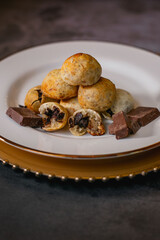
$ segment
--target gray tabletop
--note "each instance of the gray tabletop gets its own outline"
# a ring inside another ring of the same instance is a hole
[[[19,240],[42,239],[53,239],[57,240],[70,239],[80,240],[85,239],[160,239],[160,172],[154,173],[150,173],[145,176],[137,176],[131,180],[127,178],[119,181],[111,180],[105,183],[99,181],[92,183],[83,181],[76,183],[70,180],[63,182],[57,179],[49,180],[44,177],[37,178],[31,174],[25,176],[20,170],[13,171],[10,166],[4,166],[0,164],[0,240],[13,239]],[[98,40],[116,42],[143,48],[155,52],[160,52],[160,31],[159,27],[160,19],[160,1],[152,0],[133,1],[121,0],[108,1],[102,0],[86,0],[76,1],[72,0],[64,1],[57,0],[51,1],[33,0],[23,1],[14,0],[10,1],[6,0],[1,3],[0,12],[0,57],[1,59],[10,54],[29,47],[47,43],[72,40]]]

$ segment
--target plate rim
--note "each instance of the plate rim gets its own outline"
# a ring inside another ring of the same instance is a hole
[[[144,151],[147,151],[155,148],[160,146],[160,141],[150,145],[141,148],[137,148],[133,150],[120,152],[110,154],[90,155],[86,155],[66,154],[55,153],[44,151],[43,151],[28,147],[25,146],[12,141],[0,135],[0,141],[2,141],[10,145],[28,152],[34,153],[47,156],[65,159],[92,159],[92,160],[97,159],[102,159],[118,157],[127,156],[140,153]],[[28,47],[22,49],[14,52],[0,59],[0,63],[8,58],[20,53],[40,47],[43,47],[56,44],[77,43],[86,43],[93,42],[91,43],[113,44],[131,48],[142,51],[147,52],[156,56],[159,57],[159,56],[160,55],[153,51],[143,48],[123,43],[101,40],[100,41],[96,40],[71,40],[67,41],[62,41],[50,42],[48,43],[35,45]]]

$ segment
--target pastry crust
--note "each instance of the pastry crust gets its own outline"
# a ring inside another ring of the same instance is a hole
[[[49,102],[41,105],[39,109],[40,113],[41,115],[42,113],[42,118],[44,126],[43,125],[43,130],[48,131],[54,131],[58,130],[62,128],[66,125],[68,118],[68,113],[66,109],[58,103]]]
[[[47,96],[48,97],[55,99],[61,100],[62,99],[68,99],[77,96],[78,87],[76,86],[72,86],[62,80],[61,75],[61,70],[59,69],[55,69],[48,73],[46,77],[44,79],[42,83],[41,87],[43,94]]]
[[[43,103],[47,102],[58,101],[54,99],[52,99],[44,95],[41,90],[41,85],[37,85],[39,86],[36,86],[30,89],[29,90],[26,95],[25,97],[24,104],[27,108],[35,112],[35,113],[39,113],[39,108]]]
[[[125,113],[127,113],[132,110],[135,106],[135,104],[136,104],[134,99],[131,94],[127,91],[122,89],[116,89],[116,97],[114,102],[110,109],[110,111],[104,112],[103,111],[103,116],[108,119],[111,119],[113,114],[115,114],[122,111]]]
[[[110,108],[113,103],[115,99],[116,92],[115,85],[108,79],[101,77],[99,81],[95,84],[91,86],[80,86],[78,92],[78,101],[82,108],[96,110],[94,111],[102,112]]]
[[[95,136],[99,136],[104,134],[105,133],[105,129],[103,124],[102,121],[100,114],[90,109],[82,109],[77,111],[68,119],[69,129],[72,134],[76,136],[80,136],[85,134],[87,132],[92,135]]]
[[[65,60],[65,61],[62,66],[61,71],[61,76],[64,81],[69,84],[72,85],[76,86],[77,85],[81,85],[85,86],[95,84],[99,79],[101,75],[102,71],[101,65],[99,63],[95,58],[88,54],[82,53],[77,53]]]
[[[76,97],[74,98],[73,98],[66,100],[62,100],[60,101],[60,105],[61,105],[66,108],[69,114],[69,115],[73,115],[74,112],[81,109],[81,107],[78,101],[78,98]]]

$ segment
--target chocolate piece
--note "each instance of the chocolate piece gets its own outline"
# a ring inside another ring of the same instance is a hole
[[[140,126],[144,126],[148,124],[155,119],[160,116],[160,113],[158,109],[157,108],[147,107],[137,107],[137,108],[130,111],[127,115],[130,120],[132,121],[134,120],[139,122]]]
[[[108,127],[109,131],[109,134],[115,134],[117,139],[125,138],[126,137],[130,135],[128,134],[135,133],[139,130],[140,126],[138,122],[135,119],[131,121],[130,120],[125,113],[121,111],[121,112],[118,113],[113,115],[113,123]]]
[[[43,124],[42,119],[42,118],[34,113],[34,112],[27,108],[17,107],[9,107],[6,113],[7,115],[15,121],[22,126],[38,127],[42,127]]]
[[[88,125],[89,121],[89,117],[85,117],[80,120],[78,125],[80,126],[78,127],[84,127],[85,129]]]
[[[82,127],[85,128],[88,126],[89,121],[89,117],[88,116],[84,117],[83,117],[82,113],[77,113],[74,118],[74,125],[77,125],[82,128]]]
[[[128,127],[124,127],[126,128],[123,128],[116,130],[116,139],[121,139],[129,136],[130,132],[129,128]]]
[[[83,116],[82,113],[77,113],[74,118],[74,123],[75,125],[79,125],[79,121],[81,120]]]
[[[125,113],[124,112],[120,112],[118,113],[113,115],[113,125],[112,123],[109,127],[109,133],[111,134],[115,134],[117,139],[124,138],[128,136],[130,132],[130,130],[128,126],[128,118],[127,118]]]

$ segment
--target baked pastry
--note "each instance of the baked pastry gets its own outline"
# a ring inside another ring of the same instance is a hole
[[[62,128],[66,125],[68,118],[68,113],[66,109],[58,103],[50,102],[46,103],[45,103],[40,106],[39,110],[42,115],[43,125],[44,125],[43,128],[45,131],[54,131],[58,130]]]
[[[53,99],[52,99],[44,95],[41,90],[41,85],[37,85],[39,86],[36,86],[30,89],[29,90],[26,95],[25,97],[24,104],[27,108],[35,112],[35,113],[39,113],[39,109],[40,105],[46,102],[58,101]]]
[[[78,87],[76,86],[72,86],[62,80],[61,76],[60,69],[55,69],[48,73],[46,77],[44,79],[41,86],[41,89],[44,95],[51,98],[60,100],[61,99],[68,99],[77,96]]]
[[[69,129],[72,134],[76,136],[80,136],[85,134],[87,132],[92,135],[95,136],[99,136],[104,134],[105,133],[105,129],[103,124],[102,121],[100,114],[90,109],[83,109],[76,111],[68,120],[69,125]]]
[[[99,81],[95,84],[91,86],[80,86],[78,92],[78,101],[82,108],[95,110],[96,111],[101,112],[105,111],[110,108],[113,103],[115,99],[116,92],[115,85],[109,80],[105,78],[101,77]]]
[[[102,70],[101,66],[95,58],[90,55],[83,53],[77,53],[67,59],[66,59],[61,68],[61,76],[64,81],[69,84],[72,85],[76,86],[77,85],[82,85],[84,86],[91,85],[97,82],[101,76]]]
[[[127,113],[133,109],[135,105],[135,101],[131,94],[125,90],[121,89],[116,89],[116,96],[115,100],[110,109],[109,109],[103,113],[103,116],[108,119],[111,119],[113,114],[115,114],[122,111],[125,113]]]
[[[75,97],[67,100],[62,100],[60,101],[60,105],[61,105],[66,108],[69,114],[69,115],[73,115],[74,112],[80,109],[81,109],[81,107],[78,101],[78,99],[79,98]]]

